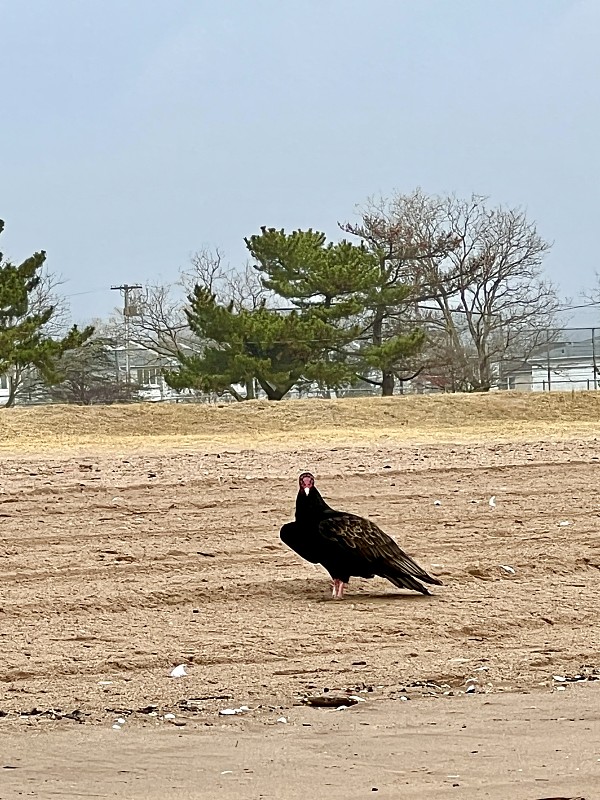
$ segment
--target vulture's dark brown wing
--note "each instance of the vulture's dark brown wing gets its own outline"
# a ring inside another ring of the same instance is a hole
[[[312,563],[319,563],[321,554],[319,550],[318,543],[315,543],[314,538],[308,535],[306,530],[296,522],[284,524],[280,530],[280,540],[304,559]]]
[[[431,584],[441,585],[441,581],[431,576],[424,570],[407,554],[401,549],[395,541],[370,520],[351,514],[339,514],[323,519],[319,525],[319,534],[326,540],[342,549],[347,556],[369,565],[373,573],[389,579],[396,584],[423,591],[423,587],[416,583],[412,578]]]

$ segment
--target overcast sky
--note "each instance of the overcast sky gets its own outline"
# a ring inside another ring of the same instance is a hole
[[[547,260],[548,274],[572,297],[594,282],[600,191],[599,147],[600,1],[591,0],[0,0],[0,217],[7,222],[0,249],[15,260],[45,248],[51,268],[64,276],[75,319],[106,315],[119,301],[110,284],[173,278],[202,245],[221,246],[233,264],[245,261],[243,239],[264,225],[290,228],[312,226],[338,238],[337,221],[352,218],[356,206],[372,195],[422,188],[429,193],[487,194],[497,203],[524,207],[554,248]]]

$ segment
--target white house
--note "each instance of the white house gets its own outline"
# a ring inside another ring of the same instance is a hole
[[[0,406],[5,405],[8,400],[10,395],[11,385],[11,377],[5,373],[0,376]]]
[[[600,389],[600,338],[593,337],[580,340],[566,340],[550,343],[548,348],[540,349],[525,361],[502,366],[502,388],[525,391],[563,391]]]

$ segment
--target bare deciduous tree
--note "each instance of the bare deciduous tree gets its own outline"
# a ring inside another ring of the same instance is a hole
[[[437,270],[437,278],[441,279],[448,255],[457,245],[455,234],[440,223],[441,218],[436,209],[443,202],[436,198],[429,198],[418,189],[412,195],[397,195],[390,199],[370,199],[360,211],[360,224],[345,223],[340,225],[342,230],[359,238],[364,246],[375,256],[379,265],[379,286],[367,299],[364,315],[365,331],[374,346],[380,348],[394,336],[404,333],[415,336],[414,315],[411,308],[417,301],[430,297],[433,290],[425,278],[426,268]],[[381,386],[383,395],[392,395],[396,378],[402,379],[401,372],[419,372],[417,364],[405,365],[401,363],[381,365],[381,380],[364,375],[363,380]]]
[[[591,305],[596,305],[600,306],[600,273],[595,272],[595,285],[591,287],[585,291],[581,293],[582,298],[587,301]]]
[[[559,302],[556,287],[542,275],[542,260],[550,245],[540,237],[535,226],[520,209],[486,208],[485,198],[473,197],[468,202],[451,197],[446,201],[445,215],[460,244],[447,256],[453,265],[456,278],[456,289],[450,294],[440,282],[433,300],[439,311],[429,315],[429,321],[438,325],[443,332],[452,361],[448,361],[455,389],[488,391],[498,376],[501,363],[514,358],[524,359],[549,338],[549,329],[555,325]]]
[[[241,272],[230,268],[219,249],[204,248],[191,255],[189,267],[180,271],[178,281],[166,284],[151,284],[131,297],[132,313],[129,317],[130,341],[156,354],[164,367],[171,367],[178,357],[201,353],[206,343],[202,341],[190,330],[186,313],[187,298],[193,293],[195,286],[200,286],[226,305],[232,304],[235,309],[246,308],[258,308],[266,299],[267,295],[255,271],[248,264]],[[124,320],[122,312],[118,312],[113,325],[112,334],[122,341],[124,337]],[[249,393],[253,396],[253,387],[249,386]]]
[[[146,286],[143,290],[136,293],[132,299],[129,320],[131,341],[144,347],[160,356],[167,358],[174,358],[185,349],[193,346],[193,338],[190,333],[183,309],[183,301],[180,288],[175,284],[155,284]],[[121,311],[119,313],[121,326],[124,322]]]
[[[236,311],[242,308],[255,309],[262,305],[268,298],[268,294],[262,284],[259,273],[248,262],[242,270],[235,270],[225,263],[223,253],[217,248],[211,250],[206,247],[194,253],[190,260],[191,267],[181,272],[179,284],[184,288],[187,297],[193,292],[194,287],[198,285],[215,295],[218,302],[225,305],[232,303]]]
[[[559,302],[556,289],[542,274],[542,259],[551,246],[544,241],[521,209],[489,208],[485,197],[474,195],[467,200],[451,197],[428,196],[418,190],[409,195],[395,195],[390,200],[370,201],[359,226],[343,226],[380,254],[388,282],[401,281],[410,287],[418,321],[428,332],[428,345],[423,352],[423,368],[429,370],[444,386],[457,390],[487,390],[492,386],[502,362],[517,357],[524,359],[550,337],[549,329],[555,325]]]
[[[166,284],[150,284],[131,298],[134,312],[130,317],[130,334],[132,342],[139,344],[167,359],[177,357],[180,353],[199,351],[203,344],[190,331],[185,313],[186,299],[198,285],[215,295],[219,301],[225,304],[233,303],[235,308],[257,308],[267,296],[255,271],[248,266],[241,272],[231,269],[224,261],[223,255],[219,249],[211,250],[205,248],[192,255],[189,268],[180,271],[179,279],[175,282]],[[121,326],[123,321],[119,312]]]

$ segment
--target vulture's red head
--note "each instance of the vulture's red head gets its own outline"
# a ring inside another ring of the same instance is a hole
[[[308,495],[310,491],[310,489],[314,487],[315,480],[313,475],[308,472],[304,472],[299,477],[299,484],[300,490],[304,490],[305,494]]]

